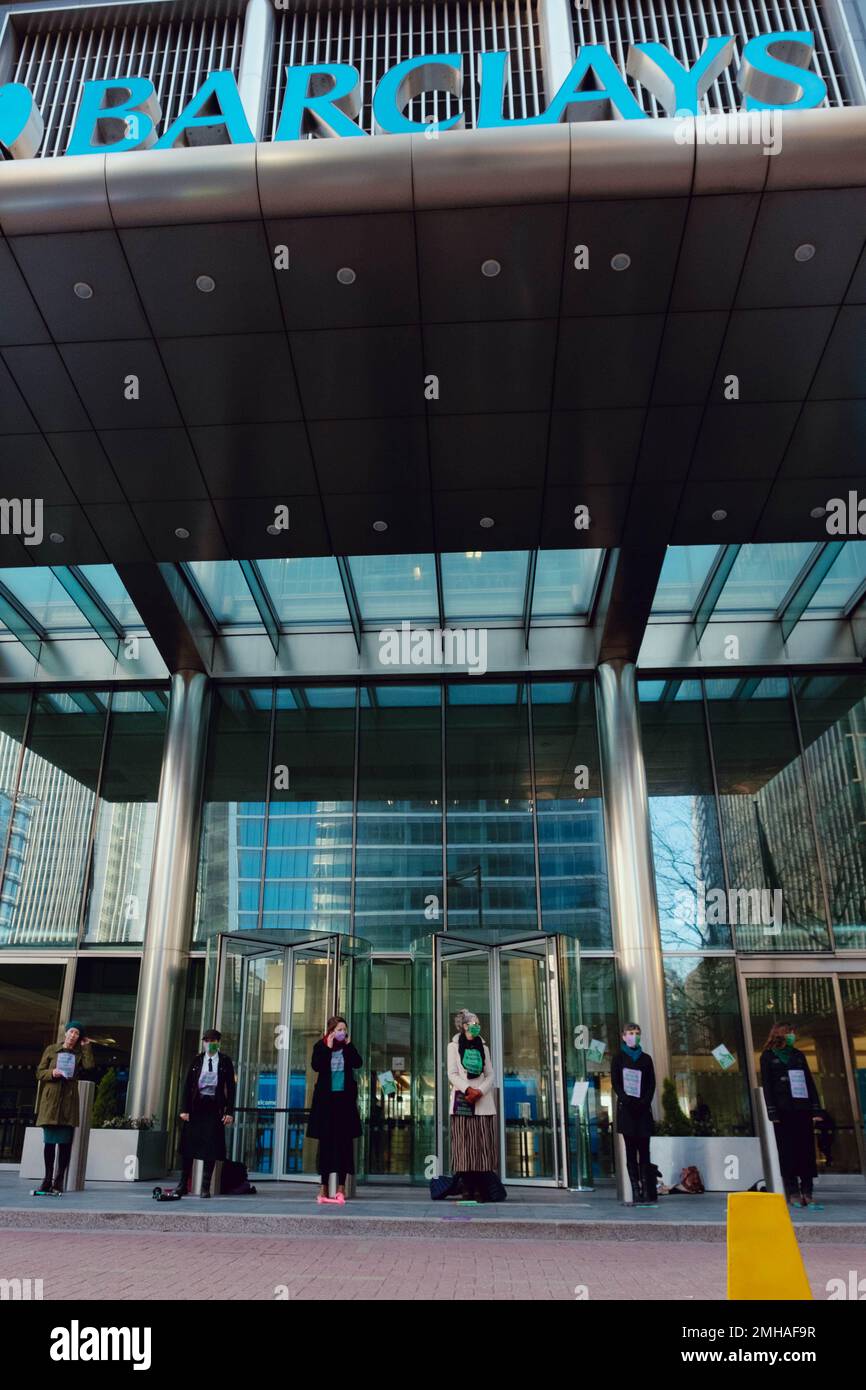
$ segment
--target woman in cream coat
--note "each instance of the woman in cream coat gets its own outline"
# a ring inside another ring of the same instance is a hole
[[[447,1068],[451,1089],[450,1107],[451,1171],[461,1179],[465,1195],[469,1200],[486,1201],[487,1174],[498,1172],[498,1138],[495,1096],[495,1077],[488,1048],[481,1035],[478,1016],[464,1008],[456,1014],[454,1021],[458,1030],[448,1047]]]

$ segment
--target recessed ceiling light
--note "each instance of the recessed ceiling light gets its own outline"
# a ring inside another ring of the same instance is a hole
[[[277,536],[280,532],[280,528],[274,523],[270,523],[266,528],[267,533],[272,536]]]
[[[728,514],[726,510],[719,507],[718,509],[714,510],[711,515],[713,520],[718,522],[726,519]]]
[[[495,525],[494,519],[488,516],[485,516],[481,518],[479,523],[482,528],[489,529]]]
[[[796,248],[794,252],[794,258],[797,262],[804,263],[809,261],[816,255],[816,248],[814,244],[808,243],[804,243]]]
[[[88,300],[92,298],[94,293],[92,287],[85,282],[76,282],[73,287],[73,291],[76,297],[82,300]]]
[[[65,538],[63,534],[58,532],[50,532],[49,539],[52,543],[59,544],[64,542]]]
[[[338,270],[337,275],[338,282],[344,285],[351,285],[357,280],[356,272],[351,267],[343,267]]]
[[[484,261],[481,266],[481,274],[487,278],[494,278],[500,274],[501,270],[501,264],[498,260],[490,258]]]
[[[825,517],[827,510],[825,506],[817,506],[810,510],[810,516],[814,519],[819,519]]]
[[[198,290],[203,293],[212,293],[216,287],[216,282],[212,276],[204,274],[197,277],[195,283]]]
[[[614,271],[625,271],[631,266],[631,257],[626,253],[621,253],[616,253],[612,258],[610,263],[611,267]]]
[[[388,530],[388,523],[383,520],[376,520],[373,524],[373,530],[380,533]]]
[[[176,527],[174,533],[178,539],[185,540],[189,538],[190,534],[189,530],[184,527]]]

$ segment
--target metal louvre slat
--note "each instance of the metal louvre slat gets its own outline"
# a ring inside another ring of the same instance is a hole
[[[442,92],[423,93],[411,102],[405,114],[414,121],[443,121],[463,109],[466,128],[473,128],[477,114],[477,55],[486,50],[506,47],[512,55],[503,108],[505,117],[535,116],[543,111],[545,100],[542,68],[538,0],[498,0],[468,0],[417,0],[410,4],[395,4],[385,0],[367,0],[363,5],[347,0],[323,0],[319,8],[315,0],[298,0],[293,10],[276,10],[266,128],[274,135],[285,88],[284,66],[338,61],[355,65],[360,73],[361,109],[358,120],[363,131],[375,134],[371,102],[376,85],[387,69],[404,60],[425,53],[460,51],[465,59],[462,102]],[[307,43],[310,11],[315,11],[317,25],[319,9],[339,24],[339,42],[330,46],[318,30]]]
[[[707,37],[731,33],[736,43],[732,63],[710,87],[702,105],[707,113],[735,112],[743,100],[734,82],[746,43],[754,37],[784,28],[812,30],[816,43],[811,67],[827,84],[827,103],[832,106],[852,105],[853,99],[833,45],[832,34],[821,0],[781,0],[782,10],[776,0],[703,0],[697,5],[678,4],[677,0],[631,0],[625,5],[609,0],[592,0],[588,9],[572,7],[572,28],[575,47],[596,43],[608,47],[624,76],[627,47],[634,42],[656,41],[664,44],[684,67],[692,67]],[[656,102],[629,76],[626,82],[642,109],[657,117],[665,114]]]
[[[162,130],[180,113],[209,72],[220,66],[238,75],[241,53],[243,0],[239,0],[236,8],[218,13],[194,3],[180,19],[119,18],[117,9],[82,10],[58,16],[55,23],[21,35],[10,81],[22,82],[30,88],[43,117],[45,131],[39,157],[57,157],[66,151],[84,81],[141,75],[153,81],[163,114]]]

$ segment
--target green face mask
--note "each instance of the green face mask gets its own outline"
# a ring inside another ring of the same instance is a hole
[[[207,1052],[212,1055],[217,1054],[219,1047],[219,1042],[208,1042],[206,1046]]]
[[[793,1045],[796,1039],[796,1035],[793,1033],[787,1033],[785,1036],[785,1041],[789,1046]]]
[[[476,1024],[468,1026],[468,1035],[473,1038],[479,1037],[480,1032],[480,1025]]]

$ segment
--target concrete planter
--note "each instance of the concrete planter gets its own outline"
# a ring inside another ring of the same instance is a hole
[[[709,1137],[687,1136],[678,1137],[654,1136],[651,1141],[651,1158],[661,1171],[665,1184],[670,1186],[678,1181],[683,1168],[693,1165],[698,1168],[707,1191],[745,1191],[764,1177],[760,1143],[758,1137]],[[738,1176],[727,1176],[733,1166],[730,1161],[732,1156],[738,1160]]]
[[[165,1159],[167,1136],[165,1131],[143,1130],[98,1129],[90,1131],[85,1179],[89,1181],[148,1181],[164,1177],[166,1172]],[[26,1131],[19,1173],[23,1179],[41,1179],[43,1172],[42,1129],[34,1126]]]

